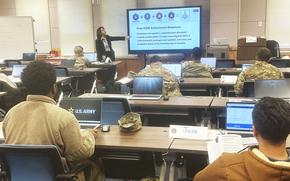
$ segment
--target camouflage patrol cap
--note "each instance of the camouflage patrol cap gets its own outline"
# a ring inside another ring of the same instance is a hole
[[[140,114],[132,112],[130,112],[121,117],[119,121],[118,120],[119,126],[121,131],[129,132],[133,132],[138,130],[141,129],[142,125]]]

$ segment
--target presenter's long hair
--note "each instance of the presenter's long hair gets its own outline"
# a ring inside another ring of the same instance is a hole
[[[97,28],[97,33],[96,31],[97,36],[97,40],[100,40],[102,36],[101,29],[105,29],[104,28],[103,26],[99,26],[101,27]]]

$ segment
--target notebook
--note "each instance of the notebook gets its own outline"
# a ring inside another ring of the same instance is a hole
[[[253,64],[242,64],[242,71],[243,71],[253,66]]]
[[[12,76],[11,74],[12,78],[20,78],[21,76],[21,74],[26,67],[28,65],[13,65],[12,72]]]
[[[84,57],[85,57],[91,62],[96,62],[97,60],[97,54],[94,52],[86,52],[84,53]]]
[[[214,57],[202,57],[200,60],[201,63],[204,64],[205,64],[214,69],[215,67],[216,69],[216,58]]]
[[[133,80],[133,95],[128,99],[133,99],[152,100],[158,100],[161,98],[162,94],[163,82],[163,78],[158,76],[135,76]]]
[[[252,112],[255,105],[255,101],[251,101],[253,102],[227,102],[226,107],[226,116],[225,129],[226,129],[228,133],[234,133],[239,134],[242,136],[252,136],[252,131],[253,131],[252,127],[253,123],[252,116]]]
[[[162,66],[173,73],[176,77],[181,77],[181,64],[163,64]]]
[[[260,98],[267,96],[283,98],[290,98],[290,79],[281,79],[277,80],[255,80],[255,97]]]
[[[73,68],[75,64],[76,60],[74,59],[62,59],[61,62],[60,66],[69,68]]]
[[[74,114],[78,121],[79,121],[81,128],[92,128],[94,127],[101,122],[101,113],[102,99],[100,98],[87,98],[71,97],[69,98],[64,98],[60,104],[60,108],[61,107],[65,109]]]

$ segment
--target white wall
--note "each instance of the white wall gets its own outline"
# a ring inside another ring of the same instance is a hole
[[[85,51],[94,51],[94,43],[93,28],[92,5],[92,0],[57,0],[58,17],[59,27],[59,38],[62,55],[73,55],[73,50],[76,45],[80,45],[83,46]]]
[[[15,4],[16,14],[18,16],[32,16],[35,21],[34,24],[35,40],[37,44],[36,43],[36,48],[39,53],[48,52],[49,52],[50,48],[51,48],[50,37],[49,13],[48,10],[48,0],[29,0],[29,4],[27,0],[15,0]]]
[[[278,41],[282,49],[289,49],[290,51],[290,19],[289,21],[290,16],[289,11],[290,5],[290,1],[288,0],[267,0],[267,10],[266,33],[267,39],[270,39]]]
[[[94,18],[95,26],[95,31],[100,26],[104,26],[108,34],[112,36],[127,36],[127,17],[126,13],[127,13],[126,9],[132,9],[136,8],[136,4],[137,4],[135,0],[121,0],[123,1],[110,0],[98,1],[96,0],[94,4],[94,8],[95,20]],[[112,45],[116,55],[116,57],[123,56],[127,56],[128,52],[127,41],[115,41],[111,43],[113,44]]]

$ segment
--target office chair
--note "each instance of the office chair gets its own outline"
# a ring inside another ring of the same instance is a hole
[[[290,59],[283,59],[277,58],[273,58],[271,59],[270,59],[269,63],[272,65],[277,66],[275,67],[281,68],[290,67]]]
[[[267,40],[266,43],[266,47],[271,51],[272,57],[276,57],[279,58],[280,56],[280,52],[279,43],[277,41],[273,40]]]
[[[61,83],[60,88],[62,92],[66,92],[67,94],[69,91],[68,97],[70,97],[73,92],[74,89],[73,88],[71,84],[71,80],[69,79],[68,81],[62,82]],[[67,77],[69,76],[68,69],[67,67],[55,67],[56,76],[59,77]]]
[[[77,178],[77,172],[71,172],[65,163],[55,145],[19,145],[1,144],[0,147],[1,169],[1,173],[0,175],[1,179],[7,179],[13,181],[22,181],[39,180],[44,181],[67,180],[73,180]],[[84,167],[79,169],[78,171],[84,170]]]
[[[4,60],[6,67],[13,67],[13,65],[20,65],[21,63],[21,61],[19,60]]]
[[[234,59],[217,59],[216,64],[216,68],[231,68],[235,67],[235,63]]]
[[[22,56],[22,61],[34,61],[35,59],[35,53],[23,53]]]
[[[244,83],[243,92],[242,97],[255,97],[255,89],[254,85],[255,81],[253,80],[249,80],[245,82]]]

